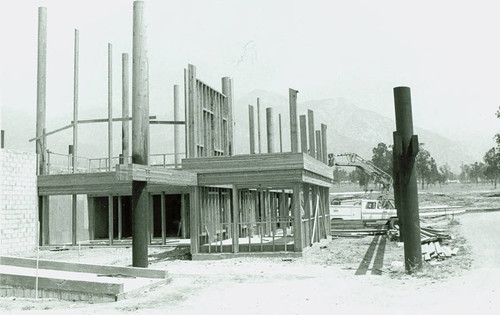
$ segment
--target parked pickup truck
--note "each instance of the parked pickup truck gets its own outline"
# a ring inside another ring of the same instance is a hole
[[[352,220],[375,221],[389,221],[397,218],[397,211],[394,206],[394,205],[390,200],[368,199],[345,201],[343,201],[341,205],[336,199],[330,199],[330,216],[331,220]]]

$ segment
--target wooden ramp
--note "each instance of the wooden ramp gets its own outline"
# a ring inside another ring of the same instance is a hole
[[[163,270],[88,264],[45,260],[38,260],[38,271],[36,259],[2,256],[0,260],[0,296],[10,296],[35,298],[36,293],[35,288],[38,284],[38,298],[53,298],[65,300],[102,302],[115,301],[143,292],[145,289],[157,286],[167,282],[167,272]]]

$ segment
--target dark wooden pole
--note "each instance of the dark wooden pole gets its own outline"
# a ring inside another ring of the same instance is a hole
[[[266,116],[267,146],[267,152],[270,153],[274,153],[274,129],[272,108],[266,108]]]
[[[279,134],[280,152],[283,152],[282,137],[282,127],[281,114],[278,115],[279,119]]]
[[[0,140],[1,138],[0,143],[1,143],[0,148],[3,148],[1,149],[5,148],[5,134],[4,130],[1,130],[1,134],[0,138],[1,136]]]
[[[394,146],[395,150],[399,153],[398,160],[394,167],[398,169],[399,177],[399,182],[400,206],[403,213],[404,240],[405,267],[407,274],[422,270],[422,261],[418,197],[418,193],[416,177],[415,159],[418,152],[418,136],[413,134],[412,112],[410,88],[406,87],[395,87],[394,91],[396,126],[396,130]]]
[[[144,19],[144,1],[135,1],[133,13],[133,60],[132,83],[132,161],[133,164],[149,165],[149,115],[148,82],[147,57],[146,44],[146,33]],[[148,268],[148,193],[146,190],[146,182],[137,181],[133,181],[132,186],[132,263],[134,267],[139,267]]]
[[[298,151],[298,139],[297,116],[297,95],[298,91],[297,90],[289,89],[289,102],[290,120],[290,124],[291,146],[291,152],[297,153]]]
[[[78,93],[79,53],[79,31],[75,28],[74,37],[74,79],[73,112],[73,134],[72,157],[72,173],[76,173],[78,164]],[[72,198],[72,245],[75,246],[77,242],[77,195],[73,193]]]
[[[130,105],[129,96],[129,57],[128,53],[123,53],[122,56],[122,118],[124,118],[122,122],[122,148],[123,164],[129,164],[130,148],[129,141],[130,143],[130,133],[129,129],[130,127],[130,123],[128,119],[125,119],[129,117],[129,109]]]

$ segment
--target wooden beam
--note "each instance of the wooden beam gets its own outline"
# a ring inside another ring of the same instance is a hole
[[[88,226],[89,240],[94,240],[95,238],[95,198],[93,197],[89,197],[87,194],[88,208]]]
[[[150,183],[181,186],[186,185],[192,186],[197,185],[197,175],[196,173],[178,169],[160,169],[138,164],[131,164],[129,165],[121,165],[117,166],[116,175],[116,179],[120,181],[142,181]]]
[[[162,245],[165,245],[166,243],[166,205],[165,194],[163,191],[160,196],[161,196],[161,229]]]
[[[249,113],[249,134],[250,150],[250,154],[255,154],[255,132],[254,127],[255,129],[254,114],[254,108],[252,105],[248,105]]]
[[[233,230],[232,239],[233,253],[238,253],[239,251],[239,211],[240,213],[239,204],[239,196],[238,189],[236,185],[232,185],[232,200],[233,222]]]
[[[129,162],[128,158],[130,155],[130,126],[128,117],[129,117],[129,109],[130,105],[129,96],[129,56],[127,53],[123,53],[122,56],[122,120],[122,148],[123,164],[128,164]]]
[[[307,234],[306,231],[302,231],[306,236],[306,240],[307,240],[304,246],[311,245],[312,245],[310,241],[312,237],[313,222],[311,219],[311,206],[310,189],[310,185],[306,184],[303,185],[304,197],[304,208],[305,218],[307,221],[307,227],[308,225]]]
[[[291,152],[295,153],[298,152],[298,139],[297,116],[297,95],[298,91],[297,90],[289,89],[289,102],[290,120],[290,124],[291,146]]]
[[[293,183],[293,211],[294,243],[294,252],[301,252],[303,247],[302,244],[302,226],[301,203],[301,196],[302,184],[298,183]]]
[[[198,114],[195,110],[196,100],[197,95],[196,82],[196,67],[190,64],[189,63],[187,73],[187,79],[185,84],[187,85],[187,104],[189,117],[186,117],[187,125],[186,141],[187,141],[188,152],[187,158],[197,157],[197,144],[198,140],[197,131],[198,133],[197,124],[198,120],[197,119]]]
[[[314,113],[312,110],[308,110],[308,125],[309,145],[309,153],[312,157],[316,157],[315,135],[314,118]]]
[[[306,116],[304,115],[300,115],[300,128],[301,148],[301,152],[308,154],[307,132],[306,121]]]
[[[274,153],[274,130],[273,117],[272,108],[266,108],[266,112],[267,140],[267,152],[270,153]]]
[[[181,194],[181,228],[182,238],[184,239],[188,237],[188,219],[187,215],[188,215],[186,199],[186,194]]]
[[[327,143],[327,125],[323,124],[321,124],[321,134],[322,152],[322,162],[326,164],[328,160]]]
[[[113,227],[114,216],[113,201],[113,196],[111,195],[109,196],[108,197],[108,229],[109,245],[113,245],[113,236],[114,232]]]
[[[154,201],[153,196],[150,192],[149,194],[148,201],[148,209],[147,207],[148,213],[148,232],[149,242],[150,246],[153,242],[154,234]]]
[[[144,18],[144,2],[140,1],[136,1],[133,5],[133,60],[132,85],[132,163],[145,165],[149,165],[149,124],[148,120],[149,114],[149,86],[146,43],[146,30]],[[132,263],[134,267],[148,268],[148,241],[147,226],[148,194],[146,190],[146,182],[132,181]]]
[[[112,108],[112,47],[111,43],[108,43],[108,163],[108,170],[111,171],[112,169],[113,147],[113,139]]]

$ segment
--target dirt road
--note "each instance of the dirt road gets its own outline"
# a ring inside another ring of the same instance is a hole
[[[156,262],[150,267],[167,269],[172,277],[172,282],[135,299],[128,299],[114,303],[98,304],[75,303],[64,301],[14,301],[1,300],[0,311],[10,310],[16,313],[24,309],[37,313],[67,313],[70,307],[72,313],[99,314],[139,313],[144,314],[305,314],[313,312],[317,314],[328,314],[341,312],[379,314],[391,312],[403,312],[407,314],[497,314],[500,310],[500,212],[464,214],[459,219],[461,224],[455,227],[466,239],[471,248],[474,259],[471,269],[443,275],[450,270],[434,266],[422,276],[412,276],[391,272],[390,265],[393,260],[401,259],[402,248],[398,248],[395,243],[388,243],[381,275],[370,273],[354,275],[372,241],[371,236],[359,240],[337,239],[331,241],[326,249],[315,248],[315,252],[307,257],[290,261],[278,259],[231,259],[220,261],[204,261],[165,260]],[[94,258],[96,253],[89,250],[87,256],[77,257],[83,261]],[[117,259],[122,253],[116,249],[109,259]],[[128,258],[129,254],[124,248],[124,253]],[[72,258],[69,252],[66,260]],[[357,246],[345,246],[353,243]],[[10,303],[4,308],[4,302]]]

